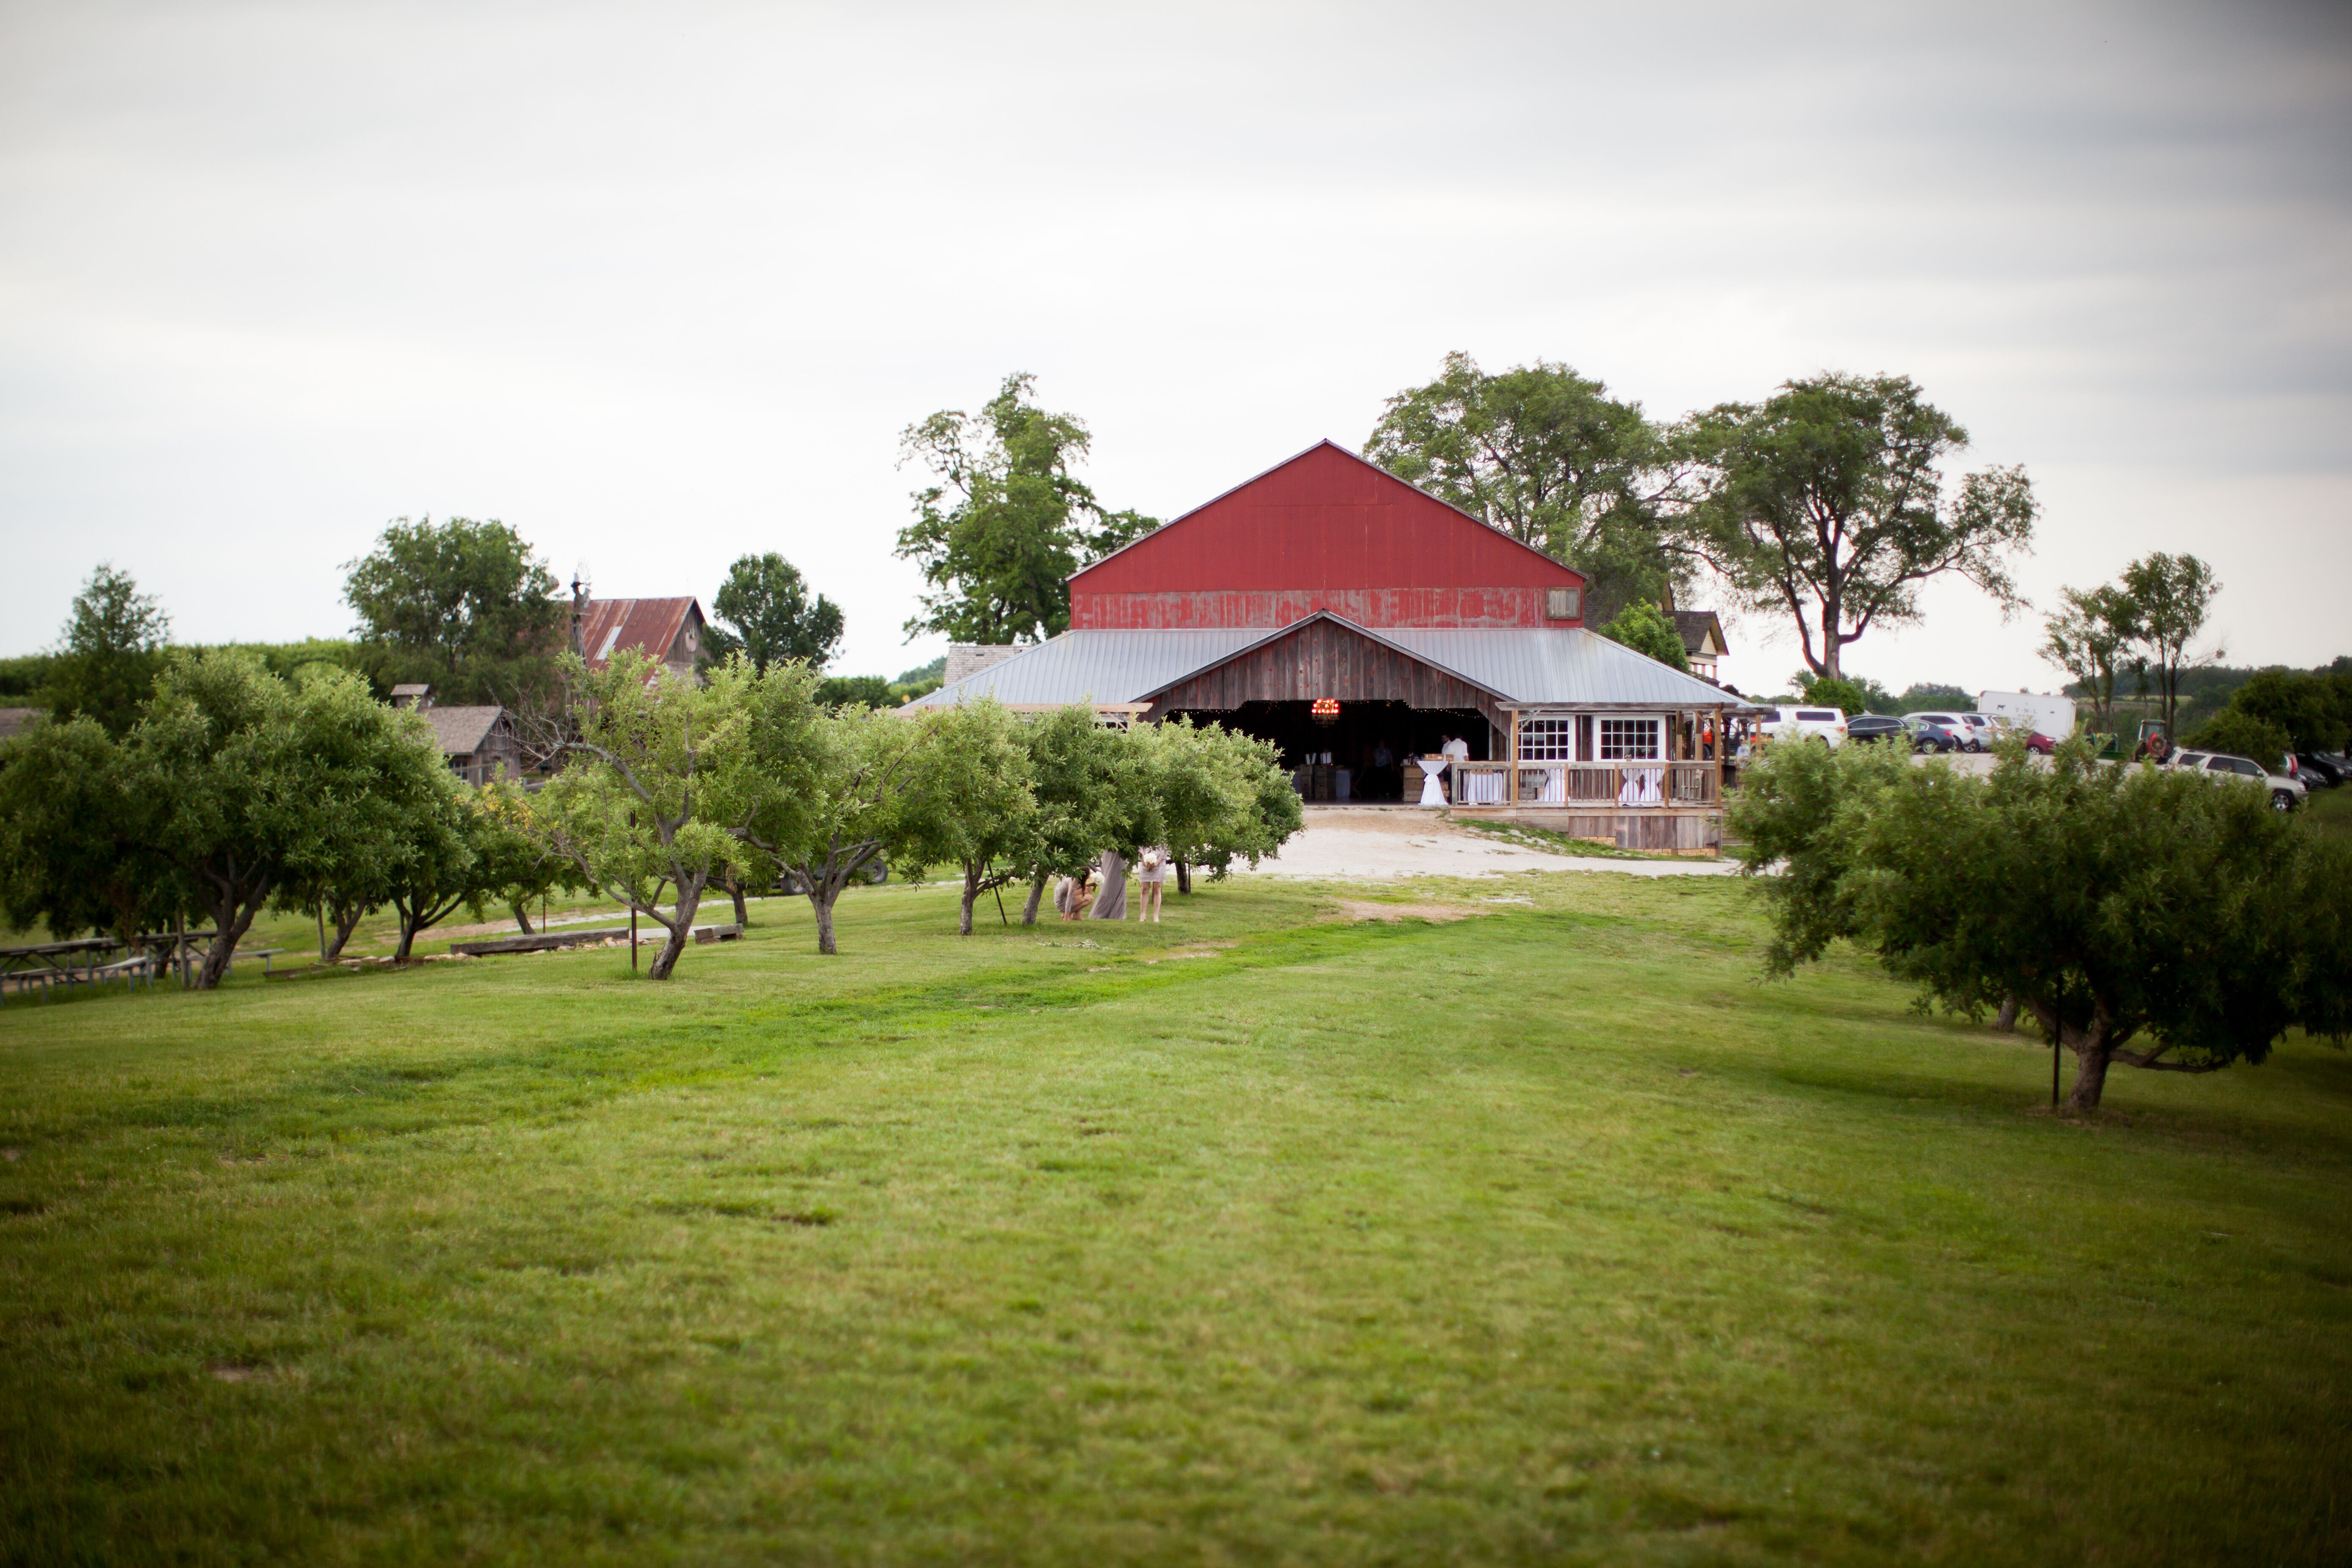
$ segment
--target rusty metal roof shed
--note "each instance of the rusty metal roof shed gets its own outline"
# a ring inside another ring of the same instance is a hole
[[[701,620],[698,601],[690,596],[676,598],[589,600],[582,618],[582,652],[590,669],[603,670],[614,653],[625,650],[635,651],[657,663],[667,661],[689,619]]]

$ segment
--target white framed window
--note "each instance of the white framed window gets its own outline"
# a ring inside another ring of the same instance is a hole
[[[1601,761],[1658,760],[1662,754],[1661,719],[1654,717],[1632,718],[1605,717],[1600,721]]]
[[[1569,718],[1522,719],[1518,732],[1519,759],[1531,762],[1570,761],[1575,759],[1575,720]]]

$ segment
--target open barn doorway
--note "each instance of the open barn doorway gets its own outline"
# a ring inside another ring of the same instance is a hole
[[[1492,759],[1501,741],[1477,709],[1423,709],[1397,701],[1342,702],[1337,714],[1318,717],[1307,701],[1250,701],[1234,709],[1194,711],[1187,715],[1197,726],[1213,723],[1275,743],[1282,751],[1282,766],[1292,771],[1305,798],[1311,800],[1397,801],[1405,798],[1405,758],[1439,752],[1446,739],[1459,737],[1466,744],[1471,759]]]

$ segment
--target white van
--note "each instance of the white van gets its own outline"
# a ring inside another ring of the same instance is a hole
[[[1833,747],[1843,745],[1848,737],[1846,715],[1838,708],[1801,706],[1782,706],[1770,710],[1772,716],[1762,721],[1759,727],[1761,735],[1768,739],[1793,738],[1805,736],[1819,737]]]

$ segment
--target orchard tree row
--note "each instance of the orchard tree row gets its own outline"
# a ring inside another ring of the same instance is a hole
[[[556,886],[599,889],[668,931],[652,974],[671,974],[707,893],[723,887],[742,915],[745,890],[782,884],[804,891],[814,905],[820,951],[835,953],[837,899],[878,860],[910,876],[950,866],[962,881],[961,930],[982,893],[1024,881],[1031,922],[1044,882],[1112,852],[1158,844],[1213,874],[1271,852],[1302,822],[1295,794],[1264,744],[1187,723],[1108,731],[1083,708],[1023,718],[992,703],[908,715],[822,702],[820,676],[800,660],[758,667],[740,653],[699,681],[680,679],[630,653],[593,674],[572,659],[563,684],[576,695],[562,767],[542,789],[464,784],[446,768],[424,720],[379,703],[358,674],[328,666],[278,677],[248,653],[172,651],[119,734],[89,716],[37,722],[0,752],[0,905],[14,926],[143,934],[191,918],[217,934],[196,984],[215,986],[256,917],[268,908],[316,915],[334,957],[369,912],[395,910],[403,960],[420,934],[461,908],[508,907],[527,932],[529,905]]]

